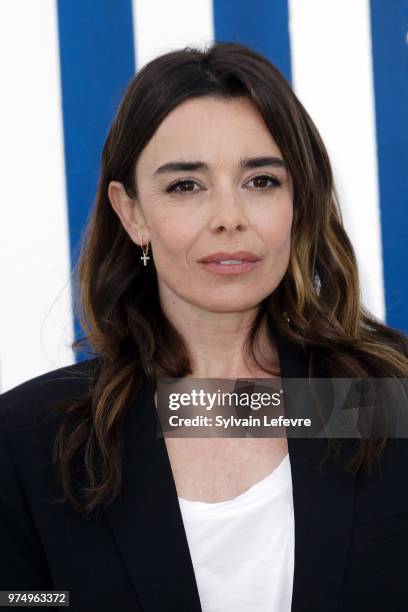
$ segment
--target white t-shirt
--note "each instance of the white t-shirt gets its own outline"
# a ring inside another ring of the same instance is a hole
[[[235,498],[223,502],[209,503],[178,498],[195,574],[203,612],[290,612],[291,606],[294,568],[294,523],[292,481],[289,455],[288,453],[278,467],[266,477]]]

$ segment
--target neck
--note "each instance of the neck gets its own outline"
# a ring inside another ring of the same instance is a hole
[[[274,375],[267,370],[279,369],[279,361],[276,346],[268,331],[265,318],[262,322],[254,343],[255,353],[260,365],[250,356],[245,361],[244,350],[244,344],[258,310],[258,308],[240,312],[212,312],[194,309],[182,302],[181,304],[172,303],[172,307],[163,307],[165,314],[182,336],[189,350],[193,370],[190,378],[247,378],[270,377]]]

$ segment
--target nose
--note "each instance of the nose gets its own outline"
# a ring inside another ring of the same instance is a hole
[[[211,231],[217,233],[225,231],[228,233],[234,232],[235,230],[242,231],[249,225],[243,208],[243,204],[238,195],[233,192],[233,189],[224,189],[222,193],[214,196],[210,226]]]

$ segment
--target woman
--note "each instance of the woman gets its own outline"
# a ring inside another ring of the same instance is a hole
[[[231,43],[216,43],[204,51],[187,48],[160,56],[145,66],[128,87],[104,146],[98,195],[84,237],[77,275],[77,303],[85,335],[73,348],[90,344],[92,358],[24,382],[1,396],[1,455],[3,483],[0,491],[1,589],[69,591],[71,610],[215,611],[400,611],[408,609],[408,588],[405,578],[405,553],[408,542],[408,493],[403,484],[408,463],[407,445],[403,439],[338,440],[333,454],[325,438],[268,437],[194,438],[160,436],[155,392],[161,379],[212,378],[401,378],[408,375],[408,353],[406,336],[375,320],[360,304],[356,260],[337,207],[329,158],[314,124],[280,73],[265,58],[246,47]]]

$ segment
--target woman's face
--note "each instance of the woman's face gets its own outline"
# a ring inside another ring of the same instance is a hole
[[[131,238],[137,243],[150,241],[151,254],[155,263],[161,300],[164,305],[184,301],[197,308],[219,312],[243,311],[256,306],[278,286],[288,266],[293,208],[292,183],[280,151],[259,114],[247,98],[223,99],[203,97],[186,101],[178,106],[166,117],[140,155],[135,170],[138,200],[130,205],[120,183],[110,186],[110,198]],[[215,257],[220,260],[243,260],[242,264],[202,263],[202,259],[221,252],[228,254]],[[251,263],[245,262],[247,255],[233,254],[243,250],[258,259]]]

